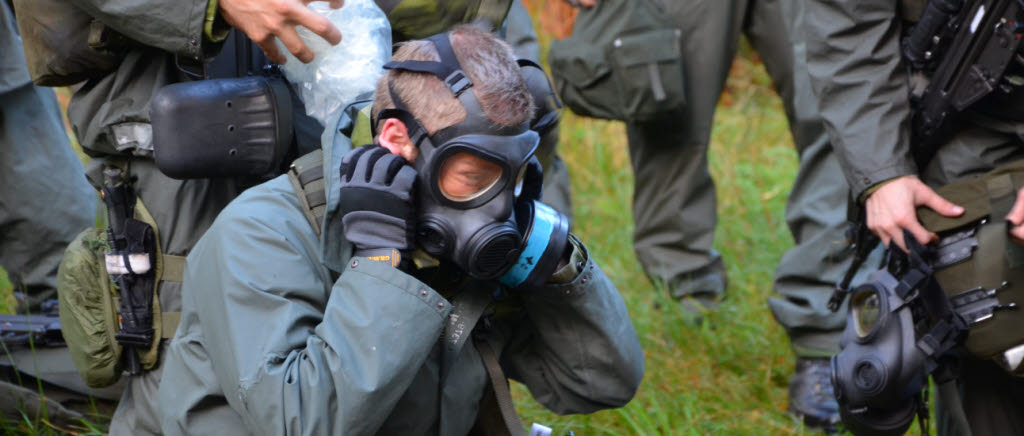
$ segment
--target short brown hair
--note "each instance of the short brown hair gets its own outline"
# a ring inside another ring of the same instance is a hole
[[[473,83],[472,91],[489,119],[501,126],[516,126],[531,119],[534,111],[533,99],[521,74],[511,47],[489,32],[473,26],[461,25],[454,28],[450,33],[451,44],[462,69]],[[382,109],[394,107],[388,88],[389,79],[395,92],[416,118],[431,135],[439,130],[465,120],[466,113],[461,103],[441,80],[432,74],[395,70],[390,70],[378,81],[374,96],[373,113],[378,114]],[[417,40],[403,43],[392,57],[392,61],[420,60],[425,61],[441,61],[437,51],[430,41]]]

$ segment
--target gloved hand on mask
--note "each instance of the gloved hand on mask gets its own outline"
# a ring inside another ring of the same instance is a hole
[[[417,173],[403,157],[391,153],[385,148],[373,144],[353,149],[343,157],[340,172],[341,177],[339,211],[342,218],[345,237],[356,247],[354,256],[374,257],[391,255],[392,250],[407,251],[413,249],[416,210],[413,194]]]

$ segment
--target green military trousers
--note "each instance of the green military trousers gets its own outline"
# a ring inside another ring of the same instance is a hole
[[[717,216],[715,187],[708,170],[707,153],[714,111],[736,52],[740,34],[745,35],[760,55],[782,100],[800,159],[799,173],[787,204],[786,219],[796,243],[779,264],[774,285],[779,297],[770,299],[771,311],[788,332],[798,356],[830,355],[836,352],[845,314],[829,312],[826,305],[834,284],[846,269],[848,255],[845,250],[845,205],[848,190],[817,111],[804,60],[802,34],[797,31],[802,20],[802,0],[769,1],[757,0],[668,0],[663,2],[668,16],[683,32],[683,64],[687,105],[681,114],[663,121],[647,123],[626,123],[630,155],[636,181],[633,208],[635,224],[634,247],[639,260],[651,280],[666,284],[675,298],[691,297],[709,305],[725,293],[725,269],[720,255],[712,247]]]
[[[94,225],[96,214],[96,195],[85,179],[82,165],[70,146],[53,90],[34,86],[30,83],[0,94],[0,264],[7,272],[15,290],[26,295],[29,308],[36,309],[42,301],[56,297],[56,272],[65,248],[79,232]]]
[[[82,164],[70,147],[53,90],[28,84],[0,94],[0,265],[7,271],[15,290],[25,295],[24,306],[18,309],[20,314],[25,310],[38,311],[41,302],[56,297],[56,273],[66,247],[80,231],[94,225],[96,214],[96,195],[85,179]],[[120,386],[102,390],[89,389],[80,379],[66,348],[46,348],[32,349],[9,346],[0,362],[0,413],[18,421],[24,416],[33,419],[43,416],[42,399],[39,395],[40,386],[46,398],[45,413],[50,422],[60,425],[76,424],[83,415],[77,413],[93,410],[88,396],[109,400],[118,398]]]
[[[557,152],[557,147],[559,139],[559,128],[555,127],[543,136],[537,150],[536,155],[542,166],[544,172],[542,201],[569,218],[571,224],[573,216],[568,168]],[[537,36],[530,17],[521,0],[515,0],[510,9],[505,25],[505,39],[514,49],[517,57],[540,63],[540,51]]]
[[[94,225],[96,213],[96,195],[86,180],[81,162],[71,149],[53,90],[32,85],[26,67],[12,12],[6,3],[0,3],[0,96],[0,265],[6,270],[15,290],[25,296],[19,309],[36,311],[43,301],[56,297],[56,273],[66,247],[79,232]],[[44,412],[50,422],[59,425],[75,424],[83,415],[77,412],[92,410],[89,395],[100,399],[116,399],[119,394],[119,385],[103,390],[92,390],[85,386],[74,367],[66,348],[24,348],[9,344],[0,363],[0,413],[15,420],[42,418]]]

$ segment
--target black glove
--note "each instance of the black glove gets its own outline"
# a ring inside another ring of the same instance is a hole
[[[413,248],[415,221],[415,207],[413,199],[414,186],[417,176],[415,169],[402,157],[376,145],[367,145],[352,150],[343,157],[340,172],[341,177],[339,209],[344,227],[345,237],[356,246],[355,256],[375,256],[392,249],[401,251]]]

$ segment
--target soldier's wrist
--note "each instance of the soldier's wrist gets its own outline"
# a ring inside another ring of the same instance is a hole
[[[400,250],[392,248],[357,248],[353,255],[356,257],[361,257],[371,261],[386,264],[407,272],[411,262],[403,254]]]

